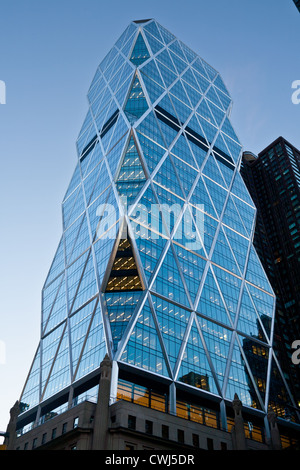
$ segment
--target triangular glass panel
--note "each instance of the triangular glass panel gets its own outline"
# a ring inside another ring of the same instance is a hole
[[[206,97],[217,106],[222,107],[222,105],[219,99],[215,89],[212,85],[206,93]]]
[[[222,126],[222,132],[226,134],[238,143],[239,143],[239,140],[228,118],[226,117],[224,122]]]
[[[151,309],[147,299],[137,319],[137,321],[123,352],[120,359],[121,361],[152,372],[165,376],[169,376],[162,349],[159,339],[159,335],[154,322]]]
[[[219,88],[219,89],[230,97],[229,93],[220,75],[218,75],[214,81],[214,85]]]
[[[40,345],[38,347],[28,376],[20,399],[20,404],[19,404],[21,412],[26,411],[31,408],[32,408],[39,403],[40,395],[40,368],[41,364]]]
[[[98,290],[96,280],[93,257],[91,253],[88,260],[88,261],[84,269],[82,278],[76,292],[75,297],[72,303],[71,310],[73,312],[75,311],[91,299],[95,295],[96,295]]]
[[[43,334],[47,334],[49,332],[53,329],[64,320],[66,319],[68,311],[66,295],[66,284],[64,279],[60,286],[60,287],[56,296],[55,301],[51,309]]]
[[[169,91],[170,93],[184,103],[186,106],[191,107],[191,104],[187,94],[180,80],[179,78]]]
[[[80,165],[78,164],[77,164],[75,169],[70,183],[67,191],[65,195],[64,200],[68,197],[79,184],[81,181]]]
[[[146,31],[148,32],[161,42],[163,42],[163,40],[159,30],[158,26],[154,20],[144,26],[144,31]]]
[[[219,394],[205,351],[204,347],[197,328],[195,322],[191,329],[190,333],[182,359],[177,379],[179,381],[200,389],[216,394]]]
[[[253,245],[251,245],[248,263],[246,274],[246,280],[258,287],[266,291],[272,295],[273,291],[263,268],[261,262]]]
[[[218,165],[213,154],[211,153],[210,153],[205,164],[204,168],[202,169],[202,173],[208,177],[224,187],[226,187],[225,181],[224,181]]]
[[[152,104],[164,93],[165,89],[160,86],[153,80],[146,75],[144,73],[142,77],[150,99],[150,100]]]
[[[142,166],[135,142],[133,137],[131,136],[126,152],[124,155],[123,159],[116,182],[116,186],[119,194],[121,198],[126,198],[127,207],[131,206],[136,198],[139,192],[143,186],[146,180],[145,174]]]
[[[160,268],[155,278],[155,280],[152,286],[152,290],[157,293],[169,299],[179,303],[190,308],[190,304],[187,297],[179,271],[178,266],[176,262],[177,257],[171,246],[170,246],[167,252]]]
[[[97,267],[99,283],[99,287],[103,281],[104,275],[106,271],[108,263],[115,241],[118,231],[118,224],[114,225],[108,232],[93,245],[94,249]]]
[[[75,296],[78,289],[79,284],[81,281],[86,265],[87,261],[90,256],[90,250],[76,260],[67,270],[67,278],[68,294],[69,310],[72,306],[73,300]]]
[[[228,272],[213,265],[213,269],[228,310],[231,316],[233,322],[235,321],[242,282],[240,278],[232,275]]]
[[[189,67],[182,76],[182,80],[184,81],[184,85],[186,83],[188,84],[196,90],[197,92],[202,94],[202,92],[197,81],[196,80],[194,75],[191,69]]]
[[[192,195],[190,199],[190,203],[195,206],[200,205],[199,209],[202,210],[206,213],[214,217],[218,216],[217,215],[216,211],[212,203],[202,177],[200,177],[196,185]]]
[[[207,120],[215,125],[215,122],[212,114],[208,106],[207,102],[204,97],[196,110],[198,114],[199,114],[205,118]]]
[[[159,169],[154,178],[154,181],[166,189],[174,193],[183,199],[183,194],[177,174],[174,166],[169,155],[168,155]]]
[[[223,229],[225,233],[233,252],[235,258],[240,268],[243,275],[246,262],[249,244],[250,243],[248,239],[243,237],[234,231],[224,226]]]
[[[174,38],[175,40],[175,36],[171,33],[165,28],[162,25],[158,24],[157,25],[158,27],[162,37],[166,45],[170,43]]]
[[[117,170],[119,166],[120,161],[123,154],[125,144],[127,143],[128,135],[129,137],[129,132],[122,137],[109,153],[107,156],[107,160],[113,179],[115,179]],[[103,182],[100,178],[99,183],[100,187],[103,187]],[[105,168],[105,177],[107,172]],[[104,178],[104,181],[106,181],[106,178]],[[109,179],[108,184],[110,181]]]
[[[277,417],[284,419],[293,423],[299,423],[299,417],[298,410],[296,410],[296,407],[291,398],[285,382],[284,383],[283,375],[273,355],[272,357],[271,370],[270,380],[269,401],[268,405],[270,411],[274,411]]]
[[[227,269],[235,274],[239,274],[238,268],[233,256],[226,238],[222,230],[221,226],[214,249],[212,259],[211,257],[212,262]]]
[[[218,130],[217,128],[200,116],[198,116],[199,121],[207,139],[210,145],[212,143],[215,137]]]
[[[137,131],[154,141],[159,145],[164,148],[167,148],[165,141],[162,135],[156,118],[153,112],[151,111],[141,122],[137,127]]]
[[[140,65],[150,57],[149,51],[148,50],[141,33],[139,33],[137,38],[132,52],[130,57],[130,61],[136,66]]]
[[[239,214],[230,196],[229,196],[223,216],[222,221],[225,225],[227,225],[232,228],[232,229],[245,236],[245,237],[249,237],[244,227],[243,223]]]
[[[190,116],[192,112],[192,109],[185,104],[183,102],[173,95],[171,95],[171,100],[176,111],[178,117],[181,124],[184,124]]]
[[[148,282],[155,269],[159,259],[166,244],[167,240],[162,235],[157,233],[150,230],[141,230],[139,224],[131,220],[131,224],[134,234],[134,236],[141,261],[142,267]]]
[[[237,326],[237,330],[251,337],[256,338],[264,342],[267,342],[264,331],[248,292],[246,286],[243,291],[243,294],[240,307],[238,321]]]
[[[212,201],[219,217],[220,217],[224,207],[225,202],[227,195],[227,190],[215,183],[211,180],[209,178],[203,177],[205,184],[209,194],[210,194]]]
[[[206,260],[197,255],[191,251],[187,250],[175,243],[173,245],[176,252],[179,263],[186,283],[187,289],[191,298],[192,303],[194,304],[199,288],[206,264]]]
[[[229,150],[234,161],[237,162],[240,160],[241,156],[241,154],[242,146],[235,142],[231,139],[225,135],[222,134],[223,137]]]
[[[96,299],[86,305],[74,315],[70,316],[69,322],[70,326],[70,333],[72,352],[72,368],[73,374],[76,369],[78,362],[84,343],[86,339],[96,305]]]
[[[219,382],[221,389],[223,385],[226,367],[232,335],[232,331],[229,330],[215,323],[201,317],[197,315],[197,320],[200,326],[207,349]]]
[[[134,313],[139,300],[141,296],[141,292],[115,292],[107,292],[104,296],[105,300],[105,304],[107,311],[110,324],[112,338],[115,352],[117,350],[119,342],[122,338],[129,321]]]
[[[133,81],[126,104],[124,108],[125,113],[130,123],[133,124],[148,110],[148,106],[141,84],[138,75],[136,74]]]
[[[186,91],[190,101],[193,108],[196,109],[197,105],[198,105],[202,95],[187,83],[186,84],[183,80],[183,85]]]
[[[192,167],[197,170],[198,166],[192,153],[186,138],[184,134],[181,134],[174,145],[171,149],[171,153],[175,155]]]
[[[169,69],[175,74],[176,74],[176,78],[178,76],[174,65],[169,53],[167,49],[165,49],[156,57],[157,59],[157,60]],[[160,66],[160,64],[157,65]]]
[[[232,194],[236,195],[237,196],[249,204],[253,207],[254,207],[254,203],[253,202],[246,186],[241,176],[239,171],[236,171],[233,183],[231,190]]]
[[[270,334],[271,327],[271,323],[274,315],[273,313],[275,305],[275,297],[266,293],[260,289],[257,288],[247,283],[247,287],[251,295],[253,301],[255,305],[256,309],[260,316],[262,322],[265,328],[268,335]]]
[[[196,225],[203,245],[205,250],[206,255],[204,256],[208,257],[211,249],[212,244],[214,240],[216,231],[218,226],[218,221],[204,213],[204,211],[191,205],[189,205]],[[196,239],[196,240],[198,244],[198,240]],[[199,253],[202,254],[204,253]]]
[[[181,182],[186,198],[189,194],[193,185],[198,174],[198,172],[193,168],[189,165],[188,165],[183,161],[179,158],[175,157],[169,157],[173,159],[172,160],[175,166],[177,173],[180,177]]]
[[[171,235],[175,225],[181,216],[184,204],[184,200],[180,198],[175,194],[167,190],[163,187],[157,184],[154,185],[160,206],[159,209],[160,209],[166,230],[163,234],[167,235]]]
[[[236,393],[243,404],[243,405],[251,407],[257,409],[261,409],[261,405],[248,370],[248,368],[244,358],[237,340],[235,340],[231,361],[228,380],[225,397],[226,398],[232,401]]]
[[[59,274],[63,272],[65,266],[64,253],[64,240],[62,236],[59,244],[52,263],[48,274],[45,282],[44,287],[50,284]]]
[[[156,63],[154,59],[153,59],[150,61],[142,67],[140,71],[141,71],[143,78],[145,75],[147,76],[152,80],[162,87],[164,87],[164,84],[162,80],[159,72],[157,68]]]
[[[65,277],[63,273],[58,277],[51,283],[43,289],[42,294],[42,329],[44,329],[44,327],[47,321],[52,308],[61,288],[62,285],[65,281]]]
[[[165,153],[165,149],[159,146],[154,142],[143,135],[142,134],[138,134],[138,139],[144,158],[146,161],[148,168],[149,172],[152,173],[155,168],[159,162],[160,162],[163,157]]]
[[[176,305],[154,295],[151,296],[156,314],[160,330],[166,350],[172,369],[174,370],[187,326],[191,314],[192,313]]]
[[[256,210],[254,207],[250,206],[238,198],[233,195],[232,198],[237,209],[240,215],[242,214],[243,220],[243,222],[248,234],[248,236],[251,236],[254,228],[254,226],[256,215]]]
[[[144,29],[146,37],[152,51],[153,55],[160,51],[164,46],[161,42],[156,39]]]
[[[249,369],[251,372],[259,393],[264,403],[265,398],[267,383],[268,362],[269,358],[269,348],[261,343],[257,342],[251,338],[241,337],[243,336],[239,335],[239,340],[245,356]]]
[[[88,228],[87,217],[85,213],[79,220],[80,221],[78,225],[75,222],[76,230],[79,228],[76,238],[74,238],[75,242],[73,244],[73,236],[71,232],[69,235],[72,243],[68,244],[68,237],[66,231],[66,262],[69,264],[73,262],[77,258],[85,251],[86,251],[91,244],[91,242]],[[71,230],[73,226],[71,226],[70,229]],[[73,233],[76,234],[76,231]]]
[[[183,60],[186,61],[186,58],[181,48],[180,43],[176,40],[170,44],[169,49],[170,50],[173,52]]]
[[[160,71],[160,72],[165,84],[165,87],[168,88],[172,85],[177,78],[177,75],[167,67],[161,63],[162,62],[157,61],[157,65]]]
[[[127,239],[121,239],[113,263],[105,289],[106,292],[140,291],[144,289],[141,281],[133,251],[132,244],[129,238]]]
[[[166,230],[162,223],[162,219],[158,209],[158,202],[154,192],[151,185],[151,183],[138,201],[134,206],[133,210],[129,213],[130,219],[134,221],[137,224],[138,228],[136,228],[137,233],[140,232],[140,237],[148,233],[148,228],[151,228],[156,231],[164,234]]]
[[[212,319],[222,323],[226,325],[231,326],[223,301],[221,297],[220,292],[217,286],[213,275],[211,269],[208,269],[205,281],[202,290],[200,298],[197,309],[197,313],[198,312]]]
[[[71,377],[70,372],[70,363],[69,346],[69,342],[68,331],[66,330],[63,337],[61,342],[59,348],[46,388],[44,392],[43,399],[46,399],[63,389],[70,384]]]
[[[41,350],[42,357],[41,366],[41,389],[43,394],[44,388],[52,366],[53,366],[53,361],[55,357],[63,334],[66,326],[66,322],[59,326],[44,338],[42,339]]]
[[[171,51],[169,49],[170,55],[172,58],[173,62],[175,65],[177,72],[180,75],[187,67],[187,63],[182,60],[175,54]]]
[[[78,364],[77,369],[75,372],[75,376],[76,380],[89,373],[96,369],[98,369],[107,351],[105,339],[105,335],[102,321],[101,316],[101,311],[98,303],[92,322],[91,326],[88,332],[88,336],[84,345],[84,348]]]

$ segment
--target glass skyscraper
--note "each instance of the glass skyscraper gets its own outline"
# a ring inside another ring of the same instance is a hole
[[[184,417],[191,412],[190,403],[205,407],[206,416],[217,416],[225,430],[230,419],[229,406],[236,393],[249,413],[264,420],[269,407],[284,419],[289,408],[289,419],[297,420],[290,394],[272,347],[275,304],[275,296],[252,243],[255,226],[256,209],[239,172],[243,149],[230,121],[231,97],[219,73],[155,20],[132,21],[99,66],[88,91],[88,111],[77,141],[78,160],[62,204],[63,232],[42,292],[41,338],[20,399],[22,412],[19,418],[19,427],[41,422],[48,415],[86,395],[96,394],[100,363],[107,353],[113,362],[111,402],[133,396],[142,405],[150,395],[159,410]]]

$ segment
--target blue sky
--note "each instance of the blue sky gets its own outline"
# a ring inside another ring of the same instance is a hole
[[[76,164],[75,142],[87,111],[86,93],[98,65],[131,20],[146,18],[155,18],[220,72],[234,100],[231,121],[245,149],[258,153],[281,134],[300,149],[300,106],[292,103],[292,82],[300,79],[299,45],[300,41],[300,14],[291,0],[184,0],[154,0],[150,2],[131,0],[53,0],[49,2],[38,0],[2,0],[0,8],[0,80],[6,81],[6,105],[0,105],[1,214],[0,249],[0,344],[5,345],[5,363],[0,365],[0,430],[5,430],[9,417],[9,409],[19,397],[31,364],[39,339],[41,290],[61,235],[61,202]]]

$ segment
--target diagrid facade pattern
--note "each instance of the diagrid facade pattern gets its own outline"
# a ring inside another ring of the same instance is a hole
[[[68,400],[74,398],[76,389],[87,391],[104,355],[108,353],[114,364],[112,400],[118,397],[118,378],[120,371],[167,385],[167,410],[176,414],[176,390],[192,391],[207,400],[222,403],[231,402],[236,392],[246,407],[266,413],[270,406],[283,417],[292,402],[278,363],[272,349],[275,297],[252,243],[255,224],[256,210],[239,172],[242,147],[229,119],[232,101],[220,74],[153,19],[131,23],[98,67],[88,93],[89,108],[77,141],[78,162],[62,204],[63,233],[42,292],[41,339],[21,397],[24,412],[38,410],[38,419],[65,394]]]

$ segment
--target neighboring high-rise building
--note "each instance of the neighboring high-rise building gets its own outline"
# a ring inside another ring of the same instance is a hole
[[[63,233],[42,292],[41,339],[20,399],[21,414],[12,413],[10,431],[15,426],[19,437],[9,446],[36,448],[166,448],[268,448],[269,443],[278,448],[274,434],[278,426],[284,447],[294,442],[298,418],[292,398],[272,348],[275,296],[252,243],[255,225],[256,209],[239,172],[243,149],[229,119],[232,101],[220,74],[156,21],[142,20],[131,23],[99,66],[88,93],[89,109],[77,141],[78,162],[62,204]],[[278,424],[274,423],[270,409],[277,413]],[[244,421],[240,412],[242,403]]]
[[[295,4],[299,11],[300,11],[300,0],[293,0]]]
[[[294,351],[292,347],[293,342],[300,339],[300,197],[300,152],[292,145],[283,138],[279,137],[256,157],[248,152],[244,153],[243,162],[241,172],[258,211],[254,244],[277,297],[277,306],[275,320],[275,328],[274,347],[277,351],[277,355],[296,402],[300,404],[300,371],[298,366],[292,362],[292,355]]]

